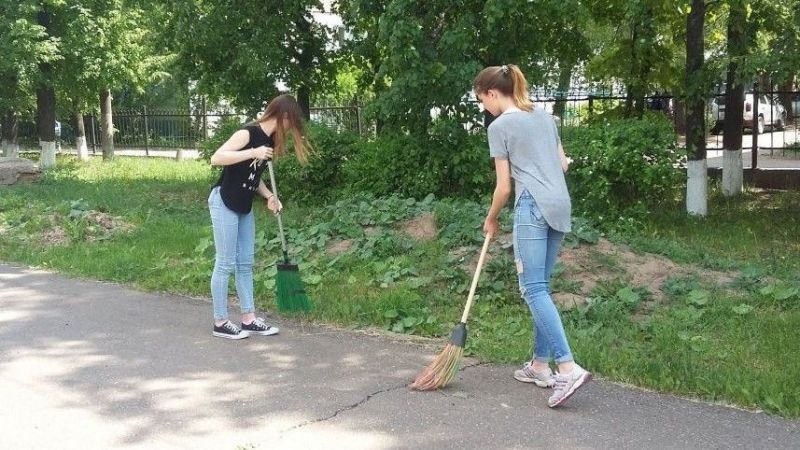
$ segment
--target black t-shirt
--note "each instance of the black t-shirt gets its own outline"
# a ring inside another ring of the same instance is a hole
[[[252,159],[248,159],[235,164],[224,166],[220,177],[215,186],[220,186],[220,194],[224,204],[229,209],[237,213],[244,214],[250,213],[252,209],[252,202],[261,179],[261,175],[267,166],[266,161],[259,161],[254,167]],[[252,124],[241,128],[248,131],[250,137],[248,142],[240,151],[244,151],[261,146],[273,147],[274,143],[272,137],[267,135],[258,124]]]

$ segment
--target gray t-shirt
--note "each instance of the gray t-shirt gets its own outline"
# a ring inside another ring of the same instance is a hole
[[[491,157],[510,160],[511,174],[515,182],[516,202],[525,189],[531,194],[547,223],[554,229],[565,233],[571,231],[571,203],[559,155],[560,138],[556,124],[552,116],[541,108],[535,108],[530,112],[515,109],[507,111],[495,119],[488,128],[488,140]]]

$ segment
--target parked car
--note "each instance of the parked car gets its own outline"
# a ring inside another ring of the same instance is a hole
[[[766,127],[769,126],[771,130],[784,130],[786,121],[786,112],[784,107],[778,102],[773,102],[765,95],[759,95],[757,120],[758,134],[764,133]],[[724,124],[725,114],[725,96],[717,96],[712,102],[712,116],[715,121],[711,131],[717,133],[722,130]],[[752,129],[754,122],[754,101],[752,93],[745,94],[744,113],[744,129]]]

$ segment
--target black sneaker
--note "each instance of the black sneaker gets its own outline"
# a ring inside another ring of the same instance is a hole
[[[266,323],[263,318],[256,318],[252,323],[248,324],[242,323],[241,327],[243,331],[253,334],[266,335],[264,336],[274,335],[279,333],[279,329]]]
[[[249,337],[249,333],[241,329],[234,324],[228,321],[219,326],[215,325],[213,331],[213,336],[218,337],[229,339],[237,340],[242,339]]]

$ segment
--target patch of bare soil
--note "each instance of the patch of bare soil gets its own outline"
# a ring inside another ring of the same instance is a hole
[[[400,224],[400,227],[403,232],[418,241],[428,241],[437,237],[437,229],[435,219],[433,213],[425,213],[417,217],[405,221]]]
[[[662,256],[644,253],[636,253],[624,246],[614,244],[602,238],[596,245],[583,245],[576,248],[564,248],[558,258],[565,266],[564,279],[581,283],[581,294],[588,295],[598,283],[618,279],[625,281],[636,287],[645,287],[652,293],[655,299],[660,300],[665,296],[661,289],[665,281],[670,277],[696,275],[719,284],[729,284],[733,278],[726,273],[680,265]]]
[[[61,246],[65,245],[70,241],[64,229],[59,226],[54,226],[42,232],[41,239],[41,243],[46,246]]]
[[[691,266],[680,265],[663,256],[645,253],[637,253],[623,245],[614,244],[602,238],[596,245],[582,245],[575,248],[563,247],[558,259],[565,267],[562,279],[576,286],[575,292],[558,292],[553,295],[555,302],[568,309],[586,303],[586,299],[599,283],[619,280],[629,284],[633,287],[643,287],[652,293],[654,302],[661,300],[666,296],[662,289],[667,278],[696,275],[701,279],[710,281],[720,285],[727,285],[734,279],[730,274]],[[465,272],[473,273],[477,265],[478,249],[474,247],[458,247],[451,251],[451,255]],[[487,263],[503,252],[511,252],[511,234],[498,236],[487,258]]]
[[[353,246],[355,242],[351,239],[347,239],[343,240],[329,241],[326,246],[326,251],[329,255],[336,256],[345,253],[350,250]]]

